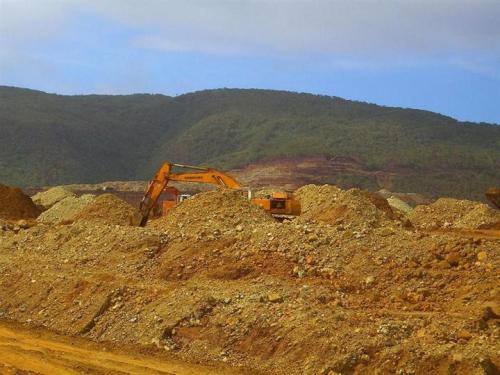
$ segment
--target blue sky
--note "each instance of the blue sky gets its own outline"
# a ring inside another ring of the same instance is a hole
[[[142,92],[175,95],[197,90],[224,87],[280,89],[336,96],[386,105],[426,109],[464,120],[500,123],[500,0],[417,0],[314,1],[264,0],[235,1],[85,0],[0,0],[0,84],[25,87],[63,94],[124,94]]]

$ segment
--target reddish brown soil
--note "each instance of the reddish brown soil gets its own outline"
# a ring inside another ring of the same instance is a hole
[[[231,174],[246,185],[259,187],[268,186],[277,186],[293,190],[299,187],[307,184],[322,183],[326,182],[331,183],[333,176],[344,173],[362,176],[371,176],[375,178],[381,188],[392,189],[392,178],[397,175],[401,176],[411,174],[410,170],[391,165],[385,170],[372,171],[360,159],[353,157],[343,157],[339,156],[334,158],[316,157],[308,157],[282,158],[270,160],[266,160],[253,163],[241,169],[231,171]]]
[[[0,184],[0,218],[9,219],[25,219],[36,218],[40,213],[40,209],[32,202],[31,198],[23,193],[20,189]]]

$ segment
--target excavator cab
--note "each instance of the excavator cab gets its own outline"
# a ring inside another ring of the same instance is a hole
[[[161,202],[161,212],[159,212],[159,215],[155,215],[155,216],[166,215],[169,210],[174,207],[176,206],[179,201],[179,197],[181,196],[180,192],[177,188],[169,186],[167,186],[163,189],[162,196],[163,200]]]
[[[288,192],[283,192],[274,192],[258,198],[253,198],[251,201],[255,204],[261,207],[272,214],[275,218],[279,219],[292,218],[300,214],[300,203],[296,200],[294,198],[292,194]]]

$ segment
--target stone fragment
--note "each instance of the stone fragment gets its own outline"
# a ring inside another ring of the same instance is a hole
[[[278,303],[283,302],[283,298],[280,294],[273,292],[268,294],[268,301],[272,303]]]

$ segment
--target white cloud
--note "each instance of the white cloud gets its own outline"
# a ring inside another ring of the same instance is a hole
[[[44,0],[40,1],[18,0],[0,0],[0,36],[2,43],[13,42],[36,39],[40,40],[52,37],[66,25],[67,14],[74,8],[74,4],[69,1],[61,0]]]
[[[319,0],[299,1],[273,0],[265,1],[227,1],[213,0],[155,1],[110,0],[93,2],[92,6],[95,11],[114,19],[142,29],[149,40],[162,40],[162,43],[149,43],[151,47],[181,50],[237,51],[291,53],[318,52],[365,56],[392,54],[429,55],[452,51],[480,51],[500,53],[500,1],[478,0],[419,0],[372,0],[360,1],[352,0],[334,1]]]
[[[83,11],[132,28],[137,32],[130,40],[132,46],[170,51],[185,51],[232,54],[315,54],[320,53],[359,59],[397,59],[434,58],[447,54],[468,54],[481,53],[487,56],[498,56],[500,52],[500,0],[330,0],[177,0],[36,0],[0,0],[0,30],[3,36],[0,43],[16,43],[30,38],[42,41],[63,33],[72,12]]]

